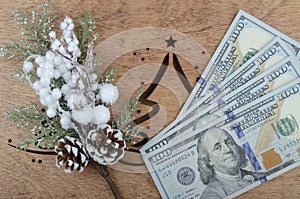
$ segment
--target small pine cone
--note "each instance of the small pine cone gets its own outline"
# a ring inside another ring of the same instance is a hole
[[[63,166],[66,173],[71,173],[75,170],[79,171],[77,172],[82,172],[87,165],[89,159],[85,148],[79,140],[75,138],[68,136],[58,140],[58,144],[59,145],[55,146],[55,151],[58,155],[56,157],[56,166],[60,167]]]
[[[123,136],[121,131],[120,130],[112,129],[110,125],[105,125],[103,129],[98,126],[98,128],[90,131],[86,139],[86,148],[90,156],[91,157],[97,162],[102,165],[111,165],[115,163],[124,156],[124,149],[126,145],[125,141],[123,140]]]

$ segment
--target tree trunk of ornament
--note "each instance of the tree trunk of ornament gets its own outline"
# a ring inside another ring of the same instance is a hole
[[[108,169],[107,171],[107,166],[98,164],[98,163],[92,160],[90,160],[90,161],[94,167],[101,175],[106,181],[110,188],[115,198],[116,199],[122,199],[118,190],[111,178]]]

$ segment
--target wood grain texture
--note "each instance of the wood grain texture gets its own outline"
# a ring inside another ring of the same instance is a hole
[[[118,33],[136,28],[151,27],[160,27],[175,30],[195,39],[211,56],[214,52],[238,10],[241,8],[294,39],[300,41],[299,27],[300,21],[299,15],[300,1],[294,0],[287,1],[281,0],[248,1],[220,0],[187,1],[173,0],[158,1],[150,0],[119,0],[107,1],[101,0],[97,1],[87,0],[53,0],[59,19],[63,19],[66,14],[74,18],[82,15],[86,9],[91,9],[92,14],[96,16],[97,30],[100,36],[100,42]],[[16,145],[28,132],[18,130],[1,116],[0,151],[1,160],[0,175],[0,198],[109,198],[113,197],[106,183],[91,165],[81,174],[66,175],[63,171],[55,167],[55,157],[49,156],[35,155],[17,151],[7,145],[7,140],[11,138]],[[38,101],[37,97],[27,84],[11,79],[10,76],[15,69],[22,67],[21,63],[9,62],[1,57],[0,66],[0,112],[10,109],[14,106],[20,106],[29,101]],[[134,168],[109,168],[112,177],[121,194],[125,198],[161,198],[151,178],[148,173],[134,173]],[[239,198],[299,198],[300,168],[296,168],[240,196]],[[121,56],[110,65],[117,68],[119,69],[117,80],[134,66],[144,64],[161,63],[167,51],[150,49],[150,50],[141,49],[136,51],[136,56],[129,52]],[[0,0],[0,43],[4,42],[9,38],[18,38],[17,26],[10,19],[8,11],[12,9],[31,9],[40,6],[39,1],[26,1],[18,0],[12,1]],[[164,125],[168,124],[176,117],[180,104],[175,98],[174,94],[165,87],[161,86],[159,90],[150,97],[162,104],[167,115]],[[198,75],[191,65],[180,56],[179,61],[185,68],[188,77],[192,85],[194,78]],[[153,134],[160,129],[149,128],[148,133]],[[141,160],[133,154],[127,159]],[[142,107],[142,113],[149,111],[150,107]],[[142,81],[144,78],[131,77],[137,81]],[[144,77],[148,75],[148,71],[144,71]],[[42,160],[41,165],[37,160]],[[145,60],[141,61],[142,56]]]

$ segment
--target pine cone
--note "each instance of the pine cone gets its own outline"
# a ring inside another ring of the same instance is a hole
[[[121,131],[114,129],[112,129],[110,125],[106,125],[102,129],[99,125],[97,129],[90,131],[86,139],[86,148],[90,156],[91,157],[97,162],[102,165],[111,165],[115,163],[124,156],[124,149],[126,145],[124,139],[123,141],[122,133]]]
[[[66,173],[71,173],[75,170],[79,171],[77,172],[82,172],[87,165],[88,163],[88,156],[85,148],[79,140],[75,138],[68,136],[66,136],[58,141],[58,145],[55,147],[55,151],[58,155],[56,157],[56,166],[60,167],[63,166]]]

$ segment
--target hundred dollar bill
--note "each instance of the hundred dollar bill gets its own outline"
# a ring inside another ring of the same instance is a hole
[[[280,37],[294,53],[298,58],[300,57],[299,52],[300,44],[278,31],[252,16],[242,10],[239,11],[217,49],[198,82],[182,108],[179,115],[184,112],[200,98],[207,94],[207,90],[212,90],[233,72],[237,69],[270,42],[277,37]]]
[[[300,78],[300,66],[298,61],[295,57],[291,56],[268,69],[233,92],[227,94],[223,94],[210,105],[202,110],[194,116],[189,118],[185,123],[188,124],[192,121],[198,120],[195,124],[197,129],[197,127],[202,126],[208,123],[217,118],[221,117],[225,114],[230,114],[234,110],[251,102],[279,88],[288,83]],[[185,125],[182,123],[181,128]]]
[[[152,153],[146,154],[143,158],[160,193],[163,198],[231,198],[257,186],[295,167],[299,166],[300,162],[300,132],[299,128],[300,118],[300,114],[296,107],[300,97],[300,80],[298,79],[278,89],[247,105],[236,110],[236,114],[232,114],[230,117],[226,116],[230,122],[222,123],[220,119],[206,128],[202,128],[186,133],[187,137],[185,140],[179,139],[157,150]],[[231,120],[234,116],[235,120]]]
[[[291,52],[282,41],[278,38],[276,38],[255,55],[245,64],[234,72],[230,77],[230,80],[225,80],[223,85],[221,82],[219,92],[215,92],[211,91],[212,93],[211,95],[209,91],[207,97],[200,98],[198,102],[191,108],[182,113],[182,118],[179,117],[164,129],[156,136],[152,139],[140,149],[141,155],[151,151],[150,148],[154,149],[165,144],[167,144],[169,139],[174,137],[181,132],[177,132],[178,129],[182,128],[182,126],[186,126],[192,121],[199,111],[208,106],[203,106],[204,103],[209,104],[212,99],[223,93],[227,94],[242,85],[241,82],[245,83],[256,76],[260,74],[264,71],[285,58],[292,56]],[[210,116],[214,115],[209,115],[209,118],[205,119],[215,119]]]

